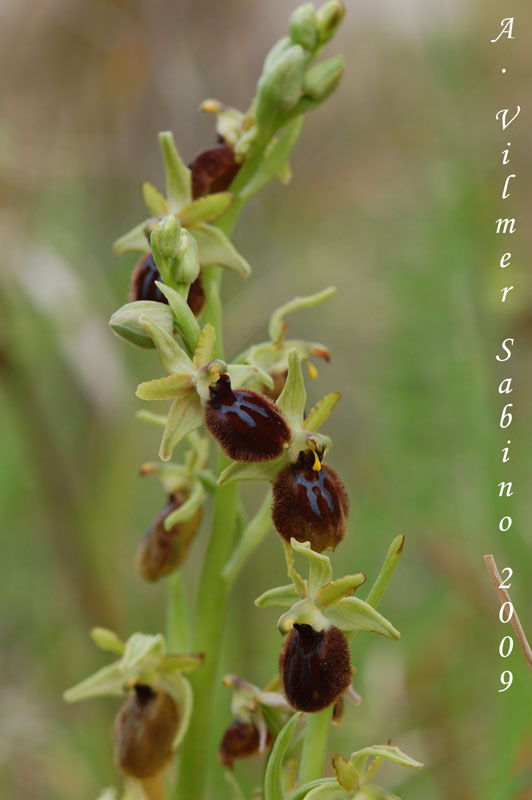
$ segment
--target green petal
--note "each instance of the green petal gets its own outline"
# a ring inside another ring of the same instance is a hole
[[[192,377],[188,374],[174,374],[142,383],[138,385],[136,392],[136,396],[144,400],[161,400],[177,398],[181,398],[192,390],[194,386]]]
[[[334,408],[342,396],[338,392],[333,392],[324,396],[312,409],[304,421],[304,429],[311,432],[316,432],[329,418]]]
[[[181,209],[178,216],[183,226],[189,228],[215,219],[225,212],[232,203],[234,199],[234,195],[229,192],[219,192],[199,198]]]
[[[202,267],[211,266],[217,266],[226,268],[239,274],[243,277],[247,277],[251,270],[249,265],[245,259],[241,256],[225,234],[219,229],[209,225],[202,225],[193,228],[192,233],[198,245],[199,255],[199,260]]]
[[[124,641],[114,632],[108,629],[100,627],[96,627],[91,630],[90,635],[97,647],[103,650],[123,655],[125,647]]]
[[[213,357],[215,341],[216,341],[216,329],[208,322],[204,327],[199,339],[193,358],[193,363],[196,370],[198,370],[212,361]]]
[[[324,612],[329,621],[334,625],[344,631],[366,631],[378,633],[392,639],[399,640],[400,634],[389,621],[366,602],[354,597],[348,597],[339,601],[337,605],[327,607]]]
[[[423,767],[422,763],[408,756],[397,747],[388,745],[373,745],[362,749],[351,754],[350,761],[353,767],[359,775],[363,778],[366,772],[366,763],[369,758],[376,758],[390,761],[398,764],[404,767],[414,769],[419,769]]]
[[[302,424],[307,396],[304,384],[300,360],[296,350],[292,349],[289,354],[289,362],[287,379],[283,390],[277,400],[277,405],[285,415],[289,423],[293,428],[297,428]]]
[[[230,364],[227,369],[231,379],[231,384],[233,388],[238,388],[244,386],[248,381],[253,380],[273,389],[274,382],[271,376],[266,372],[258,367],[244,364]]]
[[[201,408],[199,397],[194,393],[182,398],[174,400],[170,409],[167,422],[161,443],[159,454],[161,460],[166,461],[170,459],[174,449],[183,439],[202,424],[203,420],[203,412]]]
[[[258,607],[284,607],[291,608],[300,598],[293,584],[283,586],[271,589],[265,592],[255,600],[255,605]]]
[[[315,596],[316,601],[323,607],[335,604],[340,600],[353,594],[359,586],[363,584],[366,580],[366,576],[362,573],[348,575],[337,579],[326,584],[319,589]]]
[[[191,184],[191,172],[181,159],[175,145],[172,133],[168,131],[159,133],[159,141],[165,166],[166,176],[167,198],[170,211],[176,212],[191,202],[192,195]]]
[[[359,782],[359,777],[357,772],[350,761],[337,754],[332,757],[332,763],[337,780],[341,787],[348,791],[352,792],[357,786]]]

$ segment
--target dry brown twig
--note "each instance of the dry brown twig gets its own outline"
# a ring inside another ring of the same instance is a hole
[[[523,629],[513,603],[507,590],[502,585],[504,582],[501,576],[494,558],[493,554],[487,554],[484,558],[490,576],[499,596],[503,603],[511,603],[513,611],[510,621],[515,634],[529,666],[532,670],[532,650]]]

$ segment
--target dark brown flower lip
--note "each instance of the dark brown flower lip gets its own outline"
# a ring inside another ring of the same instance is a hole
[[[215,145],[198,153],[189,166],[191,173],[193,200],[206,195],[227,190],[241,167],[241,163],[237,163],[233,147],[225,143],[223,139]]]

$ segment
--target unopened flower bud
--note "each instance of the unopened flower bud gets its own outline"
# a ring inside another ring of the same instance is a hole
[[[173,755],[172,746],[178,729],[179,717],[176,703],[167,692],[153,689],[149,686],[137,683],[124,702],[115,720],[114,727],[115,759],[120,769],[126,774],[139,779],[147,779],[161,772]]]
[[[158,516],[154,519],[143,538],[136,555],[136,569],[146,581],[154,582],[171,573],[182,564],[185,559],[192,541],[198,532],[202,518],[202,510],[198,507],[191,517],[176,524],[170,530],[166,530],[164,523],[169,514],[181,507],[187,498],[183,492],[176,492],[170,498],[168,503]]]
[[[191,170],[193,200],[212,193],[226,191],[241,167],[241,163],[236,162],[233,146],[222,143],[200,152],[189,166]]]
[[[272,517],[275,528],[288,543],[292,537],[301,542],[308,541],[315,552],[321,552],[327,549],[335,549],[346,533],[349,508],[349,500],[342,481],[332,468],[320,462],[316,454],[311,451],[302,451],[295,464],[290,464],[281,470],[274,483]]]
[[[316,12],[312,3],[306,3],[295,9],[290,18],[289,29],[290,27],[290,37],[293,44],[298,44],[308,51],[312,51],[316,46],[318,39]]]
[[[198,253],[198,248],[194,237],[187,231],[183,231],[180,242],[179,251],[175,263],[175,279],[178,283],[191,284],[196,280],[200,272],[200,267]]]
[[[231,724],[225,732],[219,747],[219,759],[222,764],[227,767],[232,768],[235,760],[252,757],[260,754],[260,735],[257,727],[253,724],[235,720]],[[272,740],[271,736],[268,731],[268,737],[266,743],[266,747],[271,746]]]
[[[342,0],[331,0],[318,9],[316,16],[317,30],[320,43],[323,44],[327,42],[333,37],[341,23],[345,15],[345,7]]]
[[[229,457],[234,460],[250,462],[271,460],[281,455],[290,438],[290,431],[284,417],[272,401],[257,392],[247,389],[232,389],[229,374],[221,374],[215,385],[210,387],[210,397],[205,410],[205,422],[208,429]]]
[[[309,625],[296,623],[286,639],[280,657],[280,674],[284,692],[290,704],[297,710],[308,712],[320,711],[335,701],[350,684],[352,673],[348,643],[343,633],[337,628],[333,626],[323,631],[316,631]]]
[[[174,259],[178,257],[181,234],[181,226],[177,217],[170,213],[157,223],[151,234],[151,241],[155,243],[162,256],[167,259]]]
[[[344,60],[343,56],[339,54],[328,59],[308,70],[305,75],[303,86],[303,90],[305,95],[315,102],[321,103],[334,92],[339,84],[344,72]]]
[[[270,128],[279,111],[289,111],[297,104],[302,92],[305,63],[305,52],[301,46],[295,45],[285,50],[259,80],[257,94],[256,119],[258,127]]]

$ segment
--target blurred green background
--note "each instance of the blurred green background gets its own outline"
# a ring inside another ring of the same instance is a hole
[[[225,280],[227,352],[264,340],[269,312],[289,298],[335,284],[341,291],[324,306],[292,317],[291,334],[328,343],[334,356],[310,388],[311,400],[338,388],[343,398],[327,429],[336,443],[329,459],[348,486],[352,509],[349,537],[332,559],[339,570],[364,570],[371,582],[394,535],[406,533],[405,553],[381,609],[403,633],[399,644],[365,633],[354,640],[353,657],[362,706],[348,707],[343,727],[333,731],[332,751],[344,753],[388,739],[427,765],[419,774],[390,768],[382,781],[407,800],[524,800],[532,796],[532,682],[520,649],[503,661],[497,647],[508,630],[498,622],[498,604],[481,556],[493,551],[500,567],[513,567],[511,595],[532,636],[530,528],[532,497],[527,461],[532,446],[531,381],[532,297],[526,266],[532,253],[529,135],[530,7],[515,0],[516,41],[490,44],[509,8],[501,1],[348,0],[346,24],[328,51],[346,53],[346,78],[334,97],[308,118],[292,164],[295,178],[287,189],[275,184],[248,206],[234,239],[253,267],[252,278]],[[294,1],[125,0],[3,0],[0,8],[1,96],[0,141],[2,258],[0,264],[0,484],[2,575],[0,719],[0,797],[21,800],[86,800],[120,779],[111,763],[110,726],[118,705],[109,698],[69,707],[61,701],[61,691],[106,662],[87,637],[95,623],[129,633],[164,629],[166,585],[145,586],[132,568],[136,543],[165,500],[157,481],[138,478],[138,465],[155,456],[159,433],[135,422],[134,386],[159,370],[153,352],[133,350],[111,335],[107,318],[125,299],[134,257],[113,258],[111,241],[144,216],[138,188],[144,179],[163,183],[156,131],[171,128],[186,161],[213,141],[212,118],[196,113],[200,100],[210,96],[246,108],[267,48],[284,33]],[[271,678],[281,643],[274,611],[255,609],[254,596],[285,578],[278,538],[272,532],[238,583],[230,608],[223,668],[261,685]],[[514,376],[514,421],[509,431],[500,431],[498,381]],[[509,281],[517,287],[501,307],[498,259],[507,248],[514,252]],[[510,246],[494,233],[502,208],[519,222]],[[206,528],[194,546],[186,571],[193,589],[205,544]],[[503,134],[494,113],[519,102],[521,117]],[[494,361],[502,337],[515,336],[514,357],[505,365]],[[229,690],[221,689],[216,735],[230,721]],[[258,762],[236,766],[244,785],[253,786],[260,772]],[[518,173],[509,201],[499,200],[507,171]],[[513,480],[514,497],[498,500],[498,482]],[[509,512],[515,521],[509,534],[499,534],[498,519]],[[498,693],[503,668],[515,674],[510,691]],[[511,167],[502,168],[500,150],[511,140]],[[502,466],[499,450],[512,439],[511,462]],[[253,486],[244,492],[251,511],[261,495]]]

